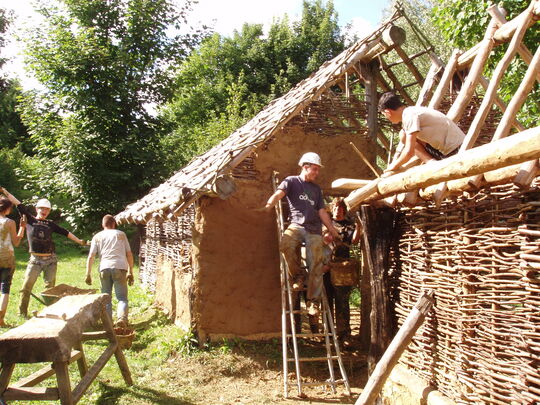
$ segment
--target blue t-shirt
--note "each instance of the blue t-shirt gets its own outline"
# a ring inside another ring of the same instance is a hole
[[[321,188],[316,184],[311,182],[307,182],[301,179],[300,176],[289,176],[282,181],[278,188],[286,193],[287,200],[289,205],[290,213],[290,222],[303,226],[309,233],[322,234],[322,224],[319,214],[319,210],[324,207],[324,203]]]

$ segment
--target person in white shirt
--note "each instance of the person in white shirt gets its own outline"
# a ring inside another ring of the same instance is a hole
[[[100,256],[100,263],[99,267],[101,286],[101,292],[112,296],[112,289],[114,288],[116,297],[118,301],[117,316],[117,326],[127,326],[128,322],[128,284],[133,286],[133,257],[126,234],[121,231],[116,229],[116,222],[113,216],[108,214],[103,217],[102,224],[103,230],[98,233],[93,237],[87,261],[86,280],[86,284],[91,285],[92,283],[91,273],[94,260],[96,256]],[[107,310],[112,317],[112,303],[107,304]]]
[[[389,92],[382,95],[379,101],[379,110],[392,124],[402,123],[402,130],[400,134],[400,143],[395,158],[385,171],[383,178],[397,171],[415,155],[424,162],[432,160],[440,160],[453,155],[457,153],[464,140],[465,135],[457,125],[444,114],[431,108],[419,106],[405,106],[396,94]]]

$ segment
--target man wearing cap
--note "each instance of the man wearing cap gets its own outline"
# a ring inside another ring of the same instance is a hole
[[[54,223],[53,221],[46,219],[51,210],[51,205],[48,199],[40,199],[36,204],[36,208],[37,216],[33,216],[28,208],[24,205],[4,188],[0,188],[5,195],[17,208],[21,215],[26,215],[27,219],[27,223],[26,228],[30,254],[30,259],[28,263],[23,284],[21,291],[21,299],[19,309],[19,313],[26,318],[28,309],[29,300],[32,289],[40,273],[43,272],[43,276],[45,284],[45,288],[50,288],[55,287],[57,267],[57,257],[55,253],[55,246],[52,237],[52,233],[57,233],[67,237],[82,246],[86,245],[85,241],[78,238],[67,230]]]
[[[300,158],[301,173],[297,176],[290,176],[284,179],[276,191],[269,199],[263,209],[269,212],[283,197],[287,197],[290,213],[290,224],[283,234],[280,246],[280,250],[286,260],[290,277],[293,282],[293,289],[297,290],[303,287],[305,274],[300,265],[299,248],[302,242],[305,242],[307,259],[309,271],[307,295],[308,303],[308,311],[310,315],[318,315],[322,290],[323,262],[324,257],[323,252],[322,223],[326,226],[333,238],[340,239],[325,208],[322,191],[315,182],[322,166],[320,156],[313,152],[307,152]]]

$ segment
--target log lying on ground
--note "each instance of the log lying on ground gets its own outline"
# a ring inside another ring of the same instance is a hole
[[[393,194],[427,187],[441,182],[458,179],[475,175],[535,159],[540,158],[540,125],[506,138],[475,148],[466,151],[462,153],[440,161],[431,162],[392,176],[375,180],[360,189],[354,191],[345,198],[345,202],[350,209],[357,207],[359,204]]]

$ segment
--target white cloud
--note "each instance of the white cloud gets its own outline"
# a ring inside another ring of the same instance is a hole
[[[280,0],[264,1],[242,0],[229,1],[219,0],[199,0],[199,4],[195,5],[191,16],[192,18],[210,26],[216,31],[224,35],[230,35],[235,29],[239,31],[244,23],[260,23],[269,25],[275,17],[283,17],[286,13],[294,21],[301,11],[302,5],[302,1],[298,0]]]
[[[374,31],[375,26],[371,22],[364,18],[360,17],[355,17],[348,23],[348,28],[346,34],[347,36],[351,36],[356,35],[360,39]]]

